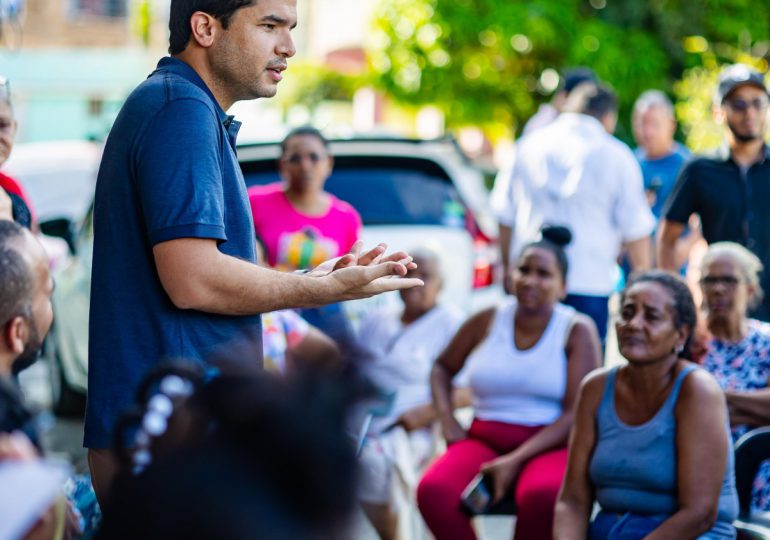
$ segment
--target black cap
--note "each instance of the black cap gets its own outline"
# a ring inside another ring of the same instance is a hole
[[[588,82],[597,83],[598,79],[595,73],[590,68],[582,67],[575,68],[571,68],[564,71],[563,78],[563,83],[562,90],[568,95],[574,88],[583,83]]]
[[[744,64],[733,64],[723,69],[720,73],[718,86],[715,98],[716,103],[721,104],[736,87],[743,85],[751,85],[761,89],[767,93],[763,75],[756,70]]]

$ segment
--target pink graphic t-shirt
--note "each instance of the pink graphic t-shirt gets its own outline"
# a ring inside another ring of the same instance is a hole
[[[281,270],[294,270],[314,267],[324,261],[347,253],[360,235],[362,223],[358,212],[349,204],[329,194],[331,204],[326,214],[321,216],[308,216],[297,211],[291,204],[284,193],[283,183],[275,183],[264,186],[255,186],[249,189],[249,196],[256,234],[264,246],[269,264]]]

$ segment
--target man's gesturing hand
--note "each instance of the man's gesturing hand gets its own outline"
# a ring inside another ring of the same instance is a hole
[[[411,262],[411,257],[407,257],[400,261],[384,261],[366,266],[356,265],[337,269],[322,278],[329,281],[336,301],[350,300],[370,297],[385,292],[425,285],[422,280],[415,278],[405,278],[408,266]]]
[[[308,275],[312,277],[322,277],[340,269],[356,266],[368,266],[377,265],[386,262],[398,262],[404,264],[407,270],[411,270],[416,268],[416,264],[412,262],[411,258],[405,251],[398,251],[386,256],[385,255],[387,245],[383,243],[379,244],[372,249],[363,254],[361,252],[363,245],[363,241],[359,240],[354,243],[349,253],[337,258],[331,259],[322,263],[310,271]]]

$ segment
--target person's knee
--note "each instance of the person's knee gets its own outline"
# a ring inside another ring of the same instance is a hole
[[[520,513],[532,512],[538,515],[553,511],[560,487],[559,483],[531,482],[527,482],[517,487],[516,492],[516,504]]]
[[[433,474],[429,471],[420,481],[417,487],[416,497],[418,506],[423,513],[427,510],[428,512],[437,505],[443,506],[452,496],[453,489],[450,482],[440,474]]]

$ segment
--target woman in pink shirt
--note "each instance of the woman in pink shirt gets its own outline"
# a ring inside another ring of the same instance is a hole
[[[249,193],[256,234],[264,245],[269,265],[284,270],[293,270],[311,268],[324,261],[347,253],[360,234],[361,228],[361,219],[357,211],[349,204],[324,191],[324,184],[332,172],[333,158],[329,153],[328,142],[316,128],[302,127],[292,131],[282,142],[282,152],[279,162],[279,170],[284,182],[250,188]]]
[[[333,161],[327,140],[317,129],[308,126],[298,128],[290,132],[281,144],[282,151],[279,160],[279,170],[284,182],[250,188],[249,195],[256,235],[264,247],[268,264],[276,269],[288,271],[313,268],[322,262],[347,253],[360,235],[362,224],[360,216],[352,206],[324,191],[324,186],[332,171]],[[322,331],[334,340],[345,357],[349,352],[353,338],[347,319],[339,303],[326,306],[302,310],[300,313],[305,320]]]

